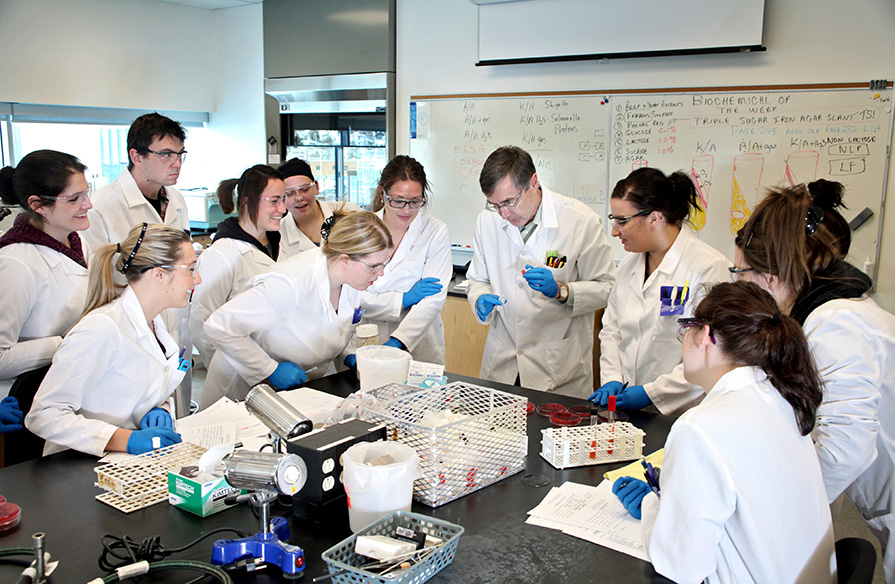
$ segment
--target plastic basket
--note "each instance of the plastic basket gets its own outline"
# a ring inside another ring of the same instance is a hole
[[[365,417],[371,421],[386,423],[386,437],[411,446],[419,454],[422,477],[414,482],[414,498],[427,505],[436,507],[494,483],[523,470],[528,448],[526,429],[527,398],[462,382],[455,382],[439,387],[417,391],[388,400],[382,400],[365,409]]]
[[[404,511],[397,511],[383,518],[322,553],[322,558],[326,563],[330,574],[335,574],[331,580],[334,584],[378,583],[383,584],[422,584],[452,562],[460,536],[464,531],[463,527],[451,523],[426,516]],[[442,540],[442,545],[430,553],[418,563],[404,570],[392,572],[384,576],[363,570],[359,565],[370,560],[353,552],[358,535],[376,535],[393,536],[397,527],[408,528]]]
[[[639,459],[642,455],[644,431],[627,422],[618,422],[597,425],[542,429],[541,456],[557,469]]]
[[[186,465],[195,465],[206,449],[198,445],[190,443],[180,443],[130,457],[120,461],[95,467],[97,478],[96,485],[108,492],[95,496],[98,500],[127,513],[167,500],[167,470],[177,470]]]

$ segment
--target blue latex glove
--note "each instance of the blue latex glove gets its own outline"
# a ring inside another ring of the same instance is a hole
[[[268,379],[275,388],[280,390],[289,389],[300,385],[307,381],[307,374],[301,367],[294,363],[290,362],[284,362],[278,364],[274,372],[269,375]]]
[[[144,415],[140,422],[140,428],[143,429],[154,427],[159,427],[173,429],[173,421],[171,415],[165,410],[159,407],[154,407]]]
[[[416,282],[408,292],[404,293],[402,304],[405,309],[409,308],[425,298],[439,293],[442,289],[442,285],[438,279],[433,277],[427,277]]]
[[[530,265],[526,265],[526,269],[522,275],[532,289],[540,292],[549,298],[554,298],[558,295],[559,286],[552,274],[547,268],[541,267],[534,268]]]
[[[618,498],[630,515],[637,519],[641,519],[641,507],[643,498],[652,491],[649,485],[644,481],[630,477],[625,476],[616,480],[612,488],[613,492]]]
[[[496,306],[499,306],[503,304],[498,295],[494,294],[481,294],[476,301],[476,312],[478,319],[484,321]]]
[[[637,385],[628,387],[617,394],[616,407],[620,410],[635,410],[642,409],[652,404],[651,401],[642,385]]]
[[[133,431],[128,439],[127,450],[128,454],[142,454],[154,450],[153,438],[158,438],[158,444],[157,448],[161,448],[179,443],[182,441],[181,435],[168,428],[156,427],[137,430]]]
[[[0,400],[0,434],[17,431],[23,429],[23,422],[24,416],[15,397],[8,396]]]
[[[406,350],[406,346],[399,340],[394,337],[390,337],[383,345],[397,348],[402,350]]]
[[[353,370],[356,370],[357,366],[356,354],[348,354],[343,361],[343,364],[347,367]]]
[[[608,397],[612,395],[617,395],[622,391],[624,387],[622,383],[618,381],[610,381],[603,385],[587,399],[592,401],[597,405],[606,406],[608,402]]]

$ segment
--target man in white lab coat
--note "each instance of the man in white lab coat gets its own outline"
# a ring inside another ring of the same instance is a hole
[[[491,325],[485,346],[480,376],[485,379],[584,398],[593,392],[593,363],[594,311],[605,307],[615,276],[615,267],[610,247],[599,216],[584,204],[544,188],[540,183],[531,156],[519,147],[500,147],[487,158],[480,176],[480,186],[487,199],[486,208],[477,219],[474,241],[474,256],[467,274],[469,279],[468,299],[478,322]]]
[[[180,123],[156,112],[138,117],[132,124],[127,134],[128,166],[115,181],[96,192],[92,199],[93,207],[89,212],[90,226],[83,236],[93,254],[103,245],[123,241],[132,227],[142,222],[163,224],[189,232],[189,221],[184,197],[175,187],[186,153],[184,148],[185,132]],[[163,311],[162,316],[170,334],[188,354],[192,349],[189,333],[188,308]],[[186,374],[176,397],[178,415],[183,415],[188,411],[191,391],[191,374]]]

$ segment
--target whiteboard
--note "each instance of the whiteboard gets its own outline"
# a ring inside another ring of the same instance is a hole
[[[477,183],[483,161],[499,145],[515,144],[531,152],[538,165],[538,176],[548,188],[588,203],[606,222],[607,198],[614,184],[639,166],[655,167],[669,173],[680,169],[692,175],[706,204],[706,213],[693,221],[698,237],[732,258],[734,235],[768,187],[783,186],[825,178],[845,184],[848,221],[868,206],[875,215],[855,232],[849,259],[860,268],[869,260],[876,268],[892,126],[892,89],[849,89],[700,91],[559,96],[542,96],[412,98],[410,154],[423,163],[433,187],[433,205],[429,212],[447,222],[454,243],[470,246],[476,217],[486,201]],[[609,237],[617,260],[625,253],[616,238]],[[556,121],[554,115],[573,119]]]

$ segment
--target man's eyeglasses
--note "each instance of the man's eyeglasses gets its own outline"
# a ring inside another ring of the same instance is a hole
[[[609,220],[613,221],[617,227],[623,226],[632,219],[650,214],[653,210],[645,210],[629,216],[617,216],[610,214],[607,216]]]
[[[370,264],[358,258],[352,257],[352,260],[362,264],[368,268],[371,273],[375,273],[380,271],[384,271],[389,262],[389,259],[384,262],[376,264]]]
[[[520,190],[517,195],[507,200],[500,203],[493,203],[489,201],[486,201],[485,208],[488,210],[499,213],[501,209],[504,209],[510,211],[514,210],[518,205],[524,192]]]
[[[293,199],[295,197],[300,194],[305,195],[309,193],[311,189],[315,187],[315,183],[311,182],[293,189],[290,189],[285,192],[285,196],[287,200]]]
[[[145,150],[148,152],[154,154],[162,158],[167,162],[172,162],[176,159],[181,160],[179,161],[184,162],[186,157],[187,152],[186,150],[182,150],[178,152],[170,150],[164,150],[159,152],[148,149]]]
[[[70,195],[64,196],[58,196],[52,197],[58,202],[62,202],[68,204],[76,205],[80,205],[86,197],[88,200],[92,195],[92,187],[88,187],[87,191],[84,191]]]
[[[700,327],[709,325],[708,319],[692,317],[688,318],[678,318],[678,330],[677,337],[680,342],[682,342],[684,336],[689,328],[696,327]],[[713,344],[715,344],[715,339],[710,326],[709,327],[709,336]]]
[[[392,198],[387,194],[383,192],[384,199],[391,208],[400,209],[407,207],[411,209],[420,209],[425,203],[425,199],[413,199],[409,200]]]

